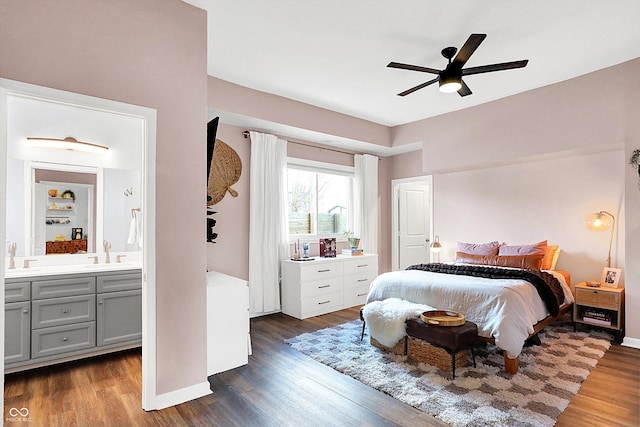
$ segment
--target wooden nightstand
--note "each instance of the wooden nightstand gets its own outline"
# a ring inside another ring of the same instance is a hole
[[[624,335],[624,287],[612,288],[602,287],[588,287],[585,281],[576,285],[575,290],[575,301],[573,313],[573,317],[574,325],[581,324],[600,327],[615,332],[617,340],[620,341]]]

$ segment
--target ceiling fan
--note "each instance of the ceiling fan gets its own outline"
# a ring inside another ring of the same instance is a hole
[[[439,81],[439,91],[447,93],[457,92],[461,96],[466,96],[473,93],[462,79],[463,76],[525,67],[529,60],[524,60],[495,64],[466,68],[462,68],[485,38],[487,34],[471,34],[460,50],[459,53],[456,47],[446,47],[441,52],[442,56],[446,58],[449,62],[444,70],[439,70],[432,68],[394,62],[390,62],[387,66],[391,68],[395,68],[436,74],[438,77],[397,94],[400,96],[405,96]]]

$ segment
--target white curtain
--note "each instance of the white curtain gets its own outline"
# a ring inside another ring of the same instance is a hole
[[[378,253],[378,157],[371,155],[354,155],[354,199],[355,203],[354,212],[354,231],[356,236],[361,238],[361,247],[365,253]]]
[[[251,142],[250,187],[249,271],[250,309],[251,315],[274,312],[280,309],[280,289],[279,285],[280,261],[289,257],[287,206],[286,150],[287,142],[269,134],[250,132]]]

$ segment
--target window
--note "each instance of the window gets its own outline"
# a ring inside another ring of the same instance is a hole
[[[353,172],[352,168],[290,159],[288,170],[288,180],[289,234],[293,236],[321,236],[340,235],[349,229]]]

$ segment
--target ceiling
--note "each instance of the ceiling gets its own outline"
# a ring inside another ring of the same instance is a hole
[[[208,11],[208,75],[241,85],[389,126],[394,126],[469,107],[568,79],[629,60],[640,56],[640,1],[636,0],[526,0],[455,0],[369,0],[334,0],[312,1],[286,0],[184,0]],[[446,46],[461,47],[471,33],[486,33],[487,37],[467,63],[467,67],[525,59],[530,59],[526,68],[467,76],[465,81],[474,93],[468,96],[440,93],[436,84],[400,98],[397,93],[433,78],[432,74],[387,68],[388,62],[393,61],[442,69],[447,63],[439,52]]]

